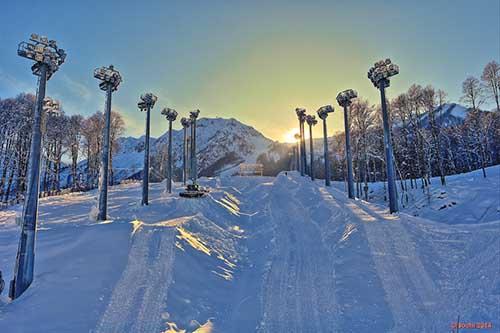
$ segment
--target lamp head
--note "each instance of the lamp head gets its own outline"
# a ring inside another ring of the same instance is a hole
[[[197,109],[190,112],[190,119],[192,120],[196,120],[198,117],[200,113],[200,111],[201,110]]]
[[[327,106],[323,106],[318,109],[317,112],[318,117],[323,120],[326,119],[329,113],[333,113],[334,111],[334,110],[333,106],[329,105],[325,105]]]
[[[309,126],[313,126],[317,124],[317,121],[314,115],[307,115],[306,117],[306,121]]]
[[[175,121],[177,117],[178,114],[176,110],[174,109],[168,108],[164,108],[161,112],[161,114],[165,116],[168,121]]]
[[[39,76],[41,75],[41,69],[42,65],[47,65],[47,80],[55,73],[64,62],[66,57],[66,53],[63,49],[59,49],[55,40],[48,40],[48,38],[44,36],[40,36],[36,34],[31,34],[29,41],[19,43],[17,53],[20,56],[34,61],[35,63],[32,67],[33,74]]]
[[[389,86],[390,82],[389,78],[398,74],[399,72],[399,68],[396,64],[392,63],[388,57],[387,59],[376,62],[372,68],[368,72],[368,77],[372,83],[375,87],[379,88],[381,87],[381,83],[383,80],[385,88]]]
[[[123,81],[120,73],[115,69],[113,65],[108,66],[110,67],[105,67],[105,66],[98,68],[94,69],[94,78],[95,78],[101,81],[100,86],[101,90],[106,90],[110,84],[112,88],[112,91],[116,91],[121,82]]]
[[[154,107],[155,104],[157,100],[157,96],[151,93],[145,93],[140,96],[141,101],[143,102],[146,107]]]
[[[180,121],[182,126],[185,128],[189,127],[190,125],[190,120],[188,118],[182,117]]]

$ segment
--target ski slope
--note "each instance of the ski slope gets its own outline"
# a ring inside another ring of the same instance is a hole
[[[374,202],[346,199],[342,182],[326,189],[320,181],[312,182],[292,171],[275,177],[227,177],[202,179],[202,183],[212,189],[208,196],[198,200],[182,199],[177,195],[181,185],[176,184],[173,195],[164,193],[164,184],[152,184],[149,207],[140,207],[140,183],[112,187],[109,202],[110,221],[95,223],[89,216],[96,202],[95,191],[41,199],[34,284],[18,299],[10,303],[4,293],[0,299],[0,332],[306,332],[448,332],[459,314],[462,322],[490,322],[497,328],[500,323],[500,199],[496,185],[500,177],[500,167],[488,168],[489,179],[482,180],[473,173],[449,177],[445,197],[439,185],[433,185],[434,196],[423,205],[419,193],[398,215],[390,215],[380,199],[379,185],[373,185]],[[14,218],[21,208],[0,212],[0,267],[7,282],[11,279],[19,232]],[[455,200],[456,204],[442,210],[440,200]],[[465,185],[468,189],[467,194],[459,194]],[[456,220],[459,216],[467,217],[462,222]]]

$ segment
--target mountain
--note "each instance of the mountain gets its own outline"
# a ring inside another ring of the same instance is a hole
[[[244,124],[233,118],[229,119],[219,118],[202,118],[197,121],[197,147],[198,169],[200,176],[211,176],[237,173],[240,163],[256,163],[264,153],[266,160],[276,161],[281,159],[288,158],[288,145],[278,143],[266,137],[252,127]],[[144,155],[144,138],[124,137],[119,140],[120,149],[119,153],[113,156],[113,164],[115,180],[120,180],[141,177]],[[151,154],[151,179],[161,179],[165,173],[165,164],[168,146],[168,131],[158,138],[151,138],[150,144]],[[173,147],[172,145],[172,153],[174,165],[174,173],[178,178],[182,173],[183,130],[172,130]]]
[[[456,103],[446,103],[436,108],[435,113],[436,121],[440,126],[445,127],[449,127],[459,125],[463,123],[471,109]],[[427,112],[421,116],[422,127],[426,127],[429,126],[429,121]]]

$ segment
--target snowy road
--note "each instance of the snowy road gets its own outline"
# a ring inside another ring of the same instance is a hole
[[[358,200],[349,200],[336,186],[327,189],[322,184],[290,173],[273,178],[247,178],[233,177],[203,180],[204,184],[212,188],[211,194],[200,200],[190,200],[163,193],[163,184],[153,184],[148,208],[138,206],[139,184],[113,187],[110,198],[110,223],[95,224],[87,217],[95,199],[91,193],[50,198],[41,200],[40,216],[43,221],[38,237],[35,283],[21,298],[10,303],[4,298],[0,299],[0,331],[13,332],[65,331],[82,332],[162,332],[166,333],[197,332],[446,332],[459,314],[465,321],[498,323],[500,295],[500,221],[467,225],[450,225],[404,214],[390,215],[384,207]],[[0,219],[0,264],[6,280],[10,279],[18,234],[13,221],[14,211],[7,211]],[[21,324],[17,319],[22,312],[24,320]]]
[[[280,183],[271,190],[269,202],[266,209],[274,226],[274,249],[271,260],[270,269],[264,281],[263,293],[264,311],[261,330],[267,332],[330,332],[334,328],[336,308],[335,285],[335,274],[331,254],[327,245],[322,241],[321,232],[311,217],[310,210],[299,198],[304,186],[284,178]],[[292,191],[288,190],[293,187]]]

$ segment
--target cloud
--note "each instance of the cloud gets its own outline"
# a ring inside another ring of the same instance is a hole
[[[62,73],[61,77],[70,93],[74,94],[86,101],[89,101],[92,97],[92,93],[88,87],[86,85],[74,80],[67,75],[67,74]]]
[[[34,92],[34,87],[33,83],[29,84],[26,82],[18,79],[11,75],[7,73],[0,67],[0,91],[4,92],[7,94],[17,94],[23,92]]]

